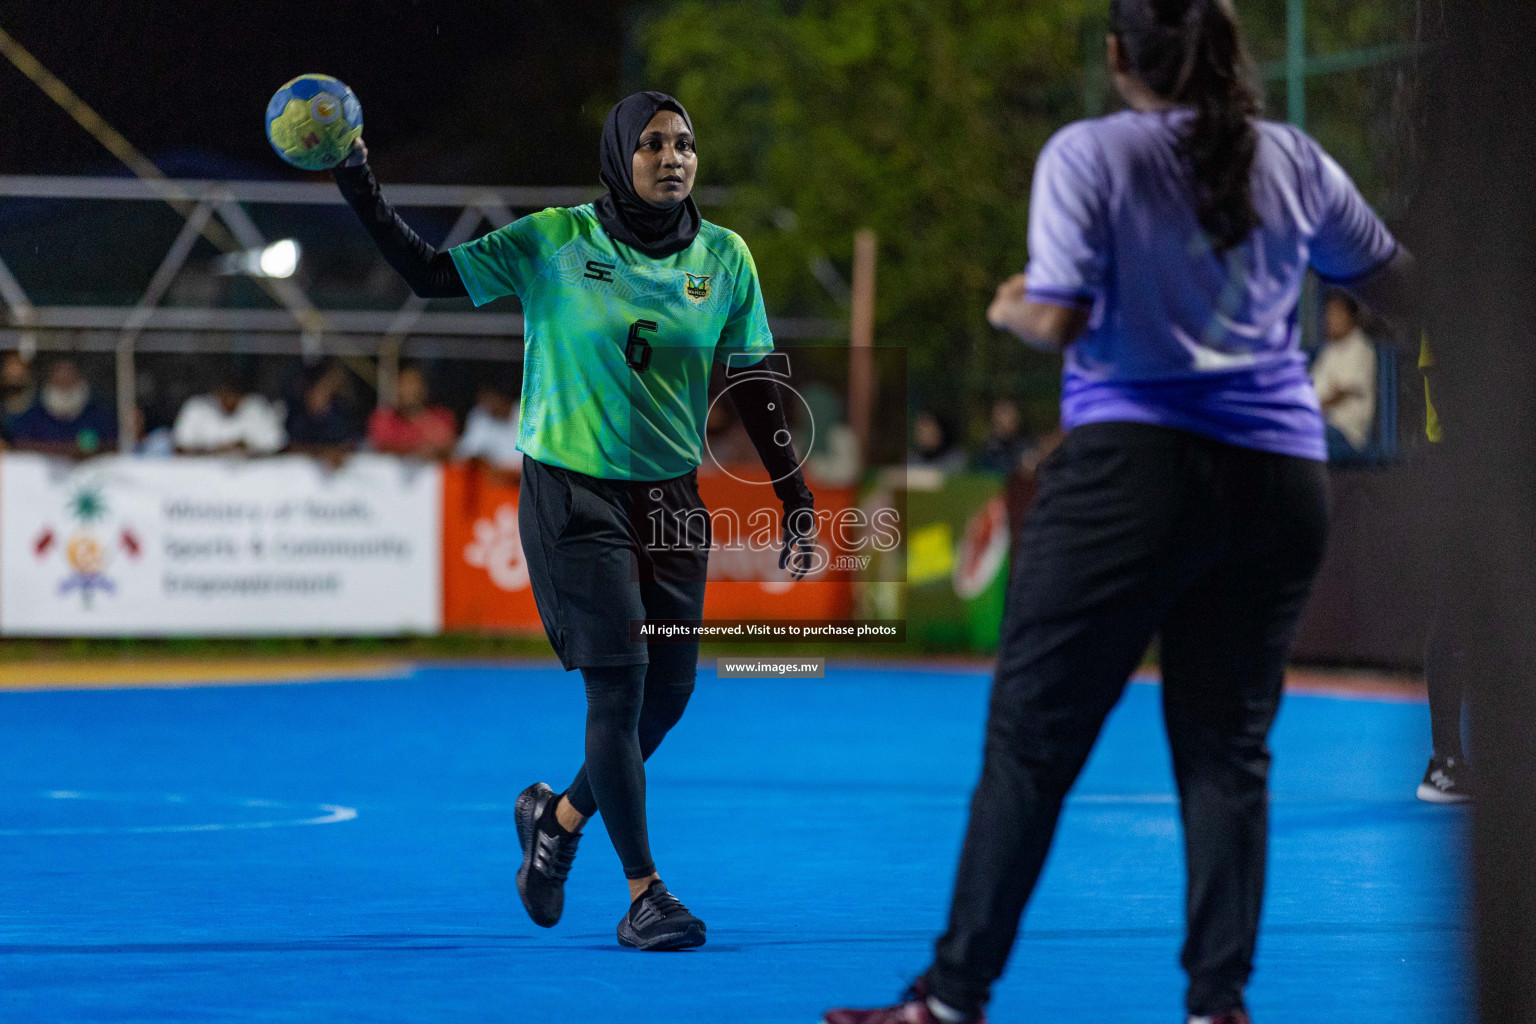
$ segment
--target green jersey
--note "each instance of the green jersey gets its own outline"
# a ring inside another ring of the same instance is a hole
[[[699,465],[711,364],[738,353],[737,364],[753,364],[773,348],[754,262],[744,242],[735,233],[704,220],[692,245],[666,258],[652,259],[610,238],[590,205],[540,211],[449,251],[471,298],[476,306],[516,293],[525,308],[525,356],[518,448],[535,460],[603,479],[660,480],[681,476]]]

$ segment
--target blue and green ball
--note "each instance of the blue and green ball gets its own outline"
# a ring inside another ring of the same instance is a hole
[[[363,124],[360,102],[350,88],[335,78],[320,74],[304,74],[286,83],[273,95],[266,109],[266,127],[269,141],[279,156],[291,165],[307,170],[323,170],[334,166],[345,158],[353,140],[361,136]]]

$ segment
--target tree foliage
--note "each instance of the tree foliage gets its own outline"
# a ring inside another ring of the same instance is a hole
[[[811,261],[825,258],[847,275],[855,229],[871,226],[880,234],[877,343],[908,348],[913,386],[921,398],[957,409],[964,393],[993,389],[991,363],[1003,345],[982,317],[998,279],[1023,267],[1028,188],[1034,156],[1053,128],[1081,106],[1076,91],[1080,3],[1024,4],[977,0],[875,0],[786,4],[753,0],[719,3],[685,0],[670,5],[641,29],[651,83],[674,92],[690,108],[700,133],[701,180],[731,184],[735,200],[720,218],[748,238],[775,312],[833,312],[834,300],[813,276]],[[1055,105],[1039,102],[1054,89]],[[1050,361],[1036,357],[1049,375]]]
[[[658,7],[636,29],[649,87],[672,91],[689,107],[699,132],[702,183],[728,184],[734,189],[731,208],[709,213],[743,235],[754,251],[773,312],[837,314],[837,303],[811,269],[821,259],[847,273],[855,229],[872,226],[880,237],[877,344],[907,348],[914,401],[952,414],[984,415],[984,399],[1001,393],[1025,400],[1027,418],[1042,428],[1054,414],[1055,363],[990,330],[982,314],[997,282],[1024,265],[1028,193],[1035,155],[1053,130],[1086,112],[1113,108],[1102,67],[1107,0],[673,0]],[[1314,52],[1392,40],[1405,0],[1308,0],[1315,21],[1308,38]],[[1286,0],[1239,0],[1240,11],[1260,59],[1284,56]],[[1338,109],[1321,118],[1356,164],[1372,140],[1357,138],[1359,97],[1326,94]],[[1284,80],[1269,92],[1284,117]]]

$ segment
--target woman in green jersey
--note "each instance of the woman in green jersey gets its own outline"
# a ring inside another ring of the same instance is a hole
[[[703,944],[706,929],[661,882],[649,852],[643,762],[680,717],[695,685],[697,642],[646,643],[631,628],[642,620],[699,620],[711,530],[695,480],[712,363],[752,366],[773,348],[753,260],[738,235],[702,219],[691,197],[698,161],[692,124],[683,106],[667,94],[643,91],[620,101],[607,116],[601,143],[601,178],[608,191],[595,204],[543,210],[443,253],[414,234],[385,202],[360,142],[333,175],[388,262],[424,297],[469,296],[477,306],[514,293],[524,305],[525,348],[519,447],[525,454],[519,512],[521,538],[541,621],[565,668],[582,670],[588,698],[585,764],[562,795],[538,782],[519,795],[514,816],[524,855],[517,888],[534,922],[553,927],[563,910],[563,888],[586,820],[600,811],[628,878],[632,904],[618,926],[619,943],[643,949],[675,949]],[[811,567],[815,513],[785,423],[783,400],[771,376],[758,374],[729,389],[786,513],[780,565],[798,579]]]

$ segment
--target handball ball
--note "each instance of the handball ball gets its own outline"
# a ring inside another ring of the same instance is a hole
[[[321,170],[333,167],[346,157],[353,140],[361,136],[363,124],[360,103],[351,89],[337,79],[321,74],[304,74],[286,83],[274,94],[266,109],[266,128],[269,141],[279,156],[291,165],[307,170]]]

